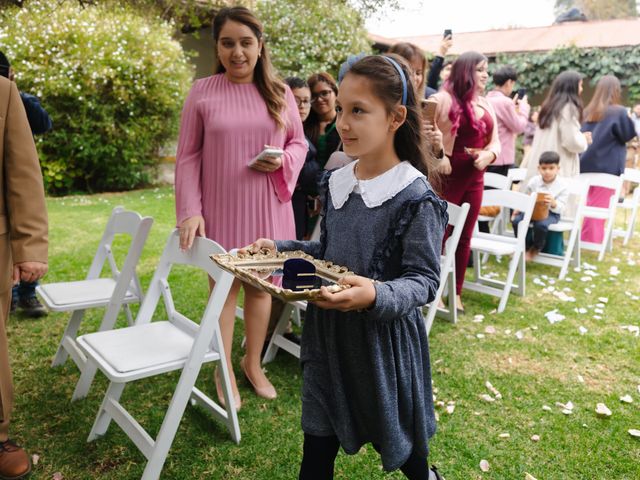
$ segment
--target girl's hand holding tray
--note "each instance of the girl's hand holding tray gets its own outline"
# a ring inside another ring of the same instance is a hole
[[[365,277],[354,275],[344,276],[340,281],[340,284],[349,284],[350,288],[340,291],[334,293],[324,286],[320,288],[321,297],[313,302],[319,307],[325,309],[333,309],[343,311],[361,310],[370,308],[374,305],[376,298],[376,291],[374,285],[374,281]]]

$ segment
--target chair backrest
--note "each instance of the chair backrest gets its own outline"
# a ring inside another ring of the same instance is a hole
[[[579,175],[579,179],[584,179],[588,181],[591,186],[595,186],[600,187],[611,189],[619,192],[622,186],[623,182],[623,178],[620,176],[603,173],[583,173]]]
[[[625,181],[628,181],[633,183],[640,184],[640,169],[626,168],[623,175]]]
[[[484,187],[491,187],[495,189],[506,190],[510,190],[512,180],[506,176],[491,172],[486,172],[484,175]]]
[[[517,239],[518,243],[525,241],[526,234],[535,205],[537,195],[535,192],[528,195],[518,192],[507,190],[485,190],[483,193],[482,206],[499,206],[505,209],[512,209],[517,210],[523,213],[523,218],[518,225]]]
[[[233,280],[233,276],[219,268],[211,259],[210,255],[226,253],[225,249],[212,240],[202,237],[196,237],[191,248],[185,251],[181,250],[179,244],[179,233],[176,228],[170,235],[135,322],[136,325],[150,323],[161,297],[163,298],[168,320],[177,327],[190,334],[197,332],[200,326],[176,310],[168,279],[173,265],[188,265],[202,269],[215,281],[215,286],[210,295],[203,317],[208,319],[211,314],[217,319],[220,315]]]
[[[470,204],[466,202],[459,206],[447,201],[448,225],[453,228],[445,243],[445,256],[449,256],[452,252],[454,255],[467,217],[470,206]]]
[[[527,169],[525,168],[513,168],[508,170],[508,178],[513,182],[518,182],[523,181],[526,177],[527,173]]]
[[[583,209],[586,205],[590,184],[588,179],[577,177],[575,178],[568,178],[564,179],[567,186],[567,190],[569,191],[569,198],[567,204],[573,208],[565,208],[562,214],[562,220],[572,221],[576,218],[581,218]]]

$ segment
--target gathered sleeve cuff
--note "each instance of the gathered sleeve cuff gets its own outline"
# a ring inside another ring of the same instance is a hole
[[[199,82],[196,80],[185,102],[182,113],[180,131],[176,156],[175,179],[176,215],[177,225],[179,225],[186,219],[193,216],[202,215],[202,188],[201,184],[202,166],[202,153],[204,134],[204,126],[202,117],[198,107],[200,96]]]
[[[376,296],[374,304],[367,313],[373,320],[386,323],[401,320],[417,309],[435,300],[436,293],[440,280],[440,258],[442,247],[442,241],[448,218],[446,210],[446,203],[433,195],[433,198],[422,201],[416,214],[412,216],[411,222],[402,239],[402,275],[395,279],[375,284]]]
[[[270,178],[275,189],[278,199],[283,203],[289,202],[294,192],[300,171],[304,164],[308,148],[305,138],[302,124],[293,95],[289,87],[285,87],[286,110],[285,115],[286,135],[284,147],[283,146],[284,153],[282,157],[282,167],[273,172],[269,173]]]

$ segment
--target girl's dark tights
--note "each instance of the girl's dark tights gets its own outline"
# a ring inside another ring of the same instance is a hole
[[[340,445],[338,438],[335,436],[323,436],[325,437],[304,434],[303,456],[299,476],[299,480],[333,480],[335,458],[336,458]],[[416,454],[413,452],[407,461],[400,468],[403,474],[410,480],[429,480],[429,471],[427,459]],[[374,447],[379,452],[378,446],[374,445]]]

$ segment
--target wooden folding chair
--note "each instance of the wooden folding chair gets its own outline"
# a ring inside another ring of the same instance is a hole
[[[592,218],[605,220],[605,232],[602,244],[596,243],[581,241],[581,248],[599,252],[597,260],[602,261],[607,250],[612,251],[613,231],[618,203],[624,179],[623,177],[604,173],[583,173],[578,177],[582,180],[589,182],[591,187],[602,187],[612,190],[608,207],[585,206],[584,213],[584,218]]]
[[[85,280],[38,285],[37,292],[49,310],[60,312],[73,312],[60,342],[52,363],[52,367],[64,364],[69,356],[82,371],[87,360],[77,346],[75,339],[86,309],[91,308],[108,307],[99,329],[101,331],[113,328],[123,304],[130,325],[134,322],[128,305],[143,301],[143,292],[135,270],[153,222],[153,217],[144,217],[133,211],[126,210],[121,206],[117,206],[113,210],[99,244]],[[113,238],[119,234],[127,234],[132,239],[121,271],[119,270],[112,251]],[[106,262],[110,266],[111,277],[100,277]]]
[[[581,228],[586,204],[589,185],[588,181],[579,179],[565,179],[569,192],[569,200],[574,208],[566,209],[571,212],[571,216],[568,216],[563,212],[559,222],[549,226],[549,232],[559,232],[563,234],[568,231],[569,236],[565,244],[563,255],[557,255],[549,253],[541,252],[534,258],[534,262],[542,264],[560,267],[559,279],[564,279],[571,264],[575,267],[580,267],[580,241]]]
[[[197,236],[188,252],[179,249],[179,235],[176,229],[170,236],[134,325],[129,327],[79,336],[77,342],[87,357],[89,365],[93,365],[102,371],[110,383],[88,438],[92,441],[105,434],[112,419],[117,423],[148,460],[141,480],[158,480],[187,404],[190,400],[207,410],[226,425],[234,441],[239,444],[240,433],[219,326],[219,319],[233,280],[232,276],[218,268],[210,258],[211,254],[226,253],[223,248],[211,240]],[[119,402],[120,398],[127,383],[169,372],[179,370],[181,374],[158,434],[155,441]],[[168,279],[173,264],[188,265],[202,269],[216,282],[199,325],[176,310]],[[219,361],[226,408],[221,407],[195,386],[203,362]],[[154,312],[162,299],[169,321],[152,321]]]
[[[474,265],[474,281],[464,281],[464,288],[499,297],[500,301],[497,309],[498,313],[504,312],[511,291],[523,297],[525,293],[525,267],[526,235],[536,199],[536,194],[525,195],[519,192],[500,190],[486,190],[483,195],[482,205],[497,205],[503,209],[513,209],[524,213],[523,219],[519,224],[516,238],[506,234],[488,233],[478,232],[477,227],[471,240],[471,248]],[[500,281],[483,276],[480,255],[486,253],[497,256],[511,256],[506,281]],[[518,284],[513,282],[518,273]]]
[[[613,237],[624,237],[623,244],[625,247],[632,238],[634,232],[637,214],[640,206],[640,170],[632,168],[626,168],[624,174],[624,181],[635,184],[636,185],[631,198],[625,198],[623,202],[618,204],[618,208],[624,209],[626,220],[626,225],[624,229],[618,229],[614,228],[613,233]]]
[[[447,202],[447,210],[449,218],[448,225],[452,227],[451,233],[447,239],[444,246],[444,255],[441,255],[440,268],[440,283],[434,301],[426,307],[428,311],[424,317],[427,334],[429,334],[431,327],[436,316],[449,320],[453,323],[457,323],[456,295],[455,254],[464,225],[469,211],[470,205],[465,202],[460,206]],[[448,292],[446,308],[438,308],[438,304],[446,288]]]

